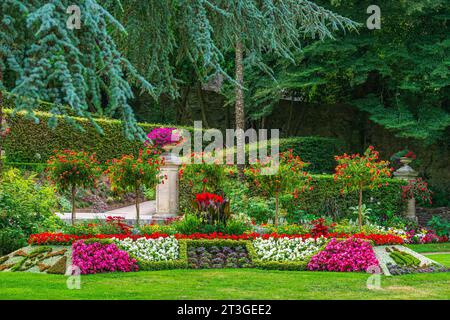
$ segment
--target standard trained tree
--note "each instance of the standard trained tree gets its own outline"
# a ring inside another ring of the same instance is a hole
[[[136,157],[132,155],[125,155],[118,159],[110,160],[106,172],[110,181],[112,190],[122,193],[129,191],[135,193],[136,221],[138,227],[140,223],[140,210],[139,206],[140,200],[139,195],[141,186],[144,186],[148,188],[155,188],[166,177],[160,176],[160,169],[164,162],[160,156],[160,152],[152,148],[148,148],[144,150],[141,149],[138,156]]]
[[[48,160],[47,175],[48,179],[56,185],[56,187],[62,191],[69,191],[71,195],[72,211],[72,224],[75,224],[76,216],[76,208],[75,199],[77,187],[82,187],[86,188],[95,187],[97,179],[101,173],[95,154],[89,154],[83,151],[78,152],[70,150],[65,150],[61,151],[55,150],[55,155]]]
[[[292,150],[290,150],[280,154],[278,167],[273,161],[273,159],[269,158],[264,162],[259,161],[244,170],[244,173],[255,186],[257,190],[267,196],[275,198],[275,213],[274,224],[278,226],[279,220],[279,196],[284,193],[296,193],[299,191],[311,190],[310,183],[312,178],[303,168],[308,165],[301,160],[299,156],[293,155]]]
[[[335,169],[334,180],[342,185],[341,193],[350,192],[358,192],[359,196],[358,209],[358,219],[359,227],[362,228],[362,204],[363,190],[368,189],[377,189],[389,183],[382,180],[386,178],[390,177],[393,168],[389,168],[389,161],[379,160],[379,154],[371,145],[363,155],[358,154],[337,156],[335,158],[338,163]]]

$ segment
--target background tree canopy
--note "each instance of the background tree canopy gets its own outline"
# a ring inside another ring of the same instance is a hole
[[[394,132],[399,136],[423,140],[429,144],[442,137],[446,128],[450,126],[450,31],[449,27],[450,9],[448,1],[382,1],[378,4],[381,9],[382,21],[380,30],[371,30],[362,27],[359,34],[338,35],[336,41],[312,42],[296,55],[294,63],[272,59],[275,80],[263,76],[259,70],[252,69],[248,97],[249,101],[253,101],[249,116],[255,120],[270,115],[282,97],[295,98],[306,103],[323,104],[349,104],[369,114],[372,121]],[[320,1],[336,6],[335,10],[357,21],[364,22],[368,16],[365,10],[371,1]]]

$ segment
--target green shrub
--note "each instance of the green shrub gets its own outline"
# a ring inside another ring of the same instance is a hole
[[[302,160],[311,163],[305,170],[315,173],[332,173],[336,165],[334,158],[334,155],[339,154],[345,149],[345,143],[341,140],[333,138],[313,136],[309,137],[293,137],[284,139],[280,139],[280,152],[292,149],[294,154],[300,156]]]
[[[247,231],[251,230],[251,226],[243,221],[233,219],[229,219],[226,224],[222,223],[210,224],[203,223],[201,219],[197,215],[191,214],[185,214],[183,219],[175,222],[170,225],[172,227],[176,230],[176,232],[181,234],[206,233],[221,232],[225,234],[242,234]]]
[[[25,233],[19,229],[7,227],[0,230],[0,256],[8,254],[14,251],[27,245],[27,237]]]
[[[34,175],[29,175],[23,176],[18,169],[9,169],[3,173],[3,180],[0,186],[0,224],[1,236],[0,251],[4,252],[15,249],[23,245],[23,240],[26,240],[30,234],[42,231],[55,231],[64,223],[53,213],[56,211],[57,199],[53,188],[45,184],[41,184],[37,182]]]
[[[312,173],[333,173],[336,165],[334,155],[342,153],[345,149],[345,144],[342,140],[334,138],[315,136],[305,136],[303,137],[292,137],[279,139],[279,151],[284,152],[292,149],[294,155],[300,156],[303,161],[311,163],[306,169],[306,170]],[[249,150],[253,150],[258,148],[258,144],[246,144],[246,161],[248,164],[249,154]],[[270,140],[267,145],[268,148],[267,155],[271,154]]]
[[[428,226],[435,231],[438,236],[446,236],[450,235],[450,222],[449,220],[442,217],[442,218],[438,216],[433,216],[431,220],[427,223]]]

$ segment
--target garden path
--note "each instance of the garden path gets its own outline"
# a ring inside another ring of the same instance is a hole
[[[77,220],[87,220],[104,219],[108,216],[119,216],[124,217],[130,223],[135,223],[136,211],[135,205],[128,206],[116,209],[102,213],[89,213],[77,212],[76,216]],[[156,201],[148,201],[140,203],[140,217],[142,223],[151,223],[152,217],[156,212]],[[58,216],[63,220],[70,223],[71,219],[71,213],[57,213]]]

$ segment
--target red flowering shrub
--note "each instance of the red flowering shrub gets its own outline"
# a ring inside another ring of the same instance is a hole
[[[335,225],[333,224],[330,226],[325,225],[325,219],[321,218],[317,219],[312,221],[312,222],[314,225],[311,231],[311,235],[314,237],[327,236],[329,233],[329,228]]]
[[[295,156],[291,150],[279,154],[279,163],[277,167],[273,159],[269,157],[263,162],[257,160],[257,162],[244,171],[245,174],[249,179],[265,196],[274,197],[275,199],[275,215],[274,224],[278,226],[279,208],[279,196],[285,193],[293,193],[296,198],[298,195],[298,191],[312,190],[312,187],[310,187],[311,177],[304,169],[308,164],[302,161],[299,156]]]
[[[195,201],[200,208],[202,209],[206,209],[210,207],[217,207],[221,205],[224,201],[223,197],[219,195],[211,193],[205,192],[203,193],[197,194],[196,197]]]
[[[376,189],[382,187],[382,179],[391,176],[391,172],[394,168],[389,168],[389,161],[378,161],[379,154],[371,145],[363,155],[358,154],[337,156],[335,158],[338,163],[335,169],[334,180],[342,184],[341,193],[357,191],[359,193],[358,214],[358,218],[359,226],[362,227],[362,194],[364,189]]]
[[[230,215],[229,202],[219,195],[206,192],[202,192],[204,193],[197,194],[194,201],[195,205],[194,206],[197,211],[198,216],[203,223],[212,224],[222,223],[225,225]]]
[[[95,187],[97,178],[101,174],[101,170],[98,165],[95,154],[89,154],[82,151],[78,152],[70,150],[64,150],[62,151],[54,150],[55,155],[48,160],[48,166],[46,170],[48,179],[63,191],[71,191],[72,203],[72,224],[75,224],[75,203],[76,187]]]
[[[428,183],[421,178],[416,178],[418,179],[409,180],[407,185],[402,187],[402,199],[406,201],[407,200],[414,198],[422,200],[424,203],[428,203],[432,204],[432,191],[428,187]]]
[[[125,218],[124,217],[116,216],[108,216],[105,221],[107,225],[109,225],[113,227],[113,228],[117,230],[121,233],[125,234],[129,234],[131,232],[132,228],[133,227],[129,225],[125,222]]]
[[[160,159],[160,152],[155,149],[148,148],[145,150],[140,149],[138,157],[134,157],[133,155],[125,155],[118,159],[113,159],[108,162],[108,168],[105,172],[108,176],[111,183],[111,187],[113,191],[123,192],[130,191],[135,193],[136,219],[137,226],[139,223],[140,217],[139,198],[139,194],[141,186],[145,186],[149,188],[156,187],[165,177],[159,176],[160,168],[164,163],[164,159]]]

